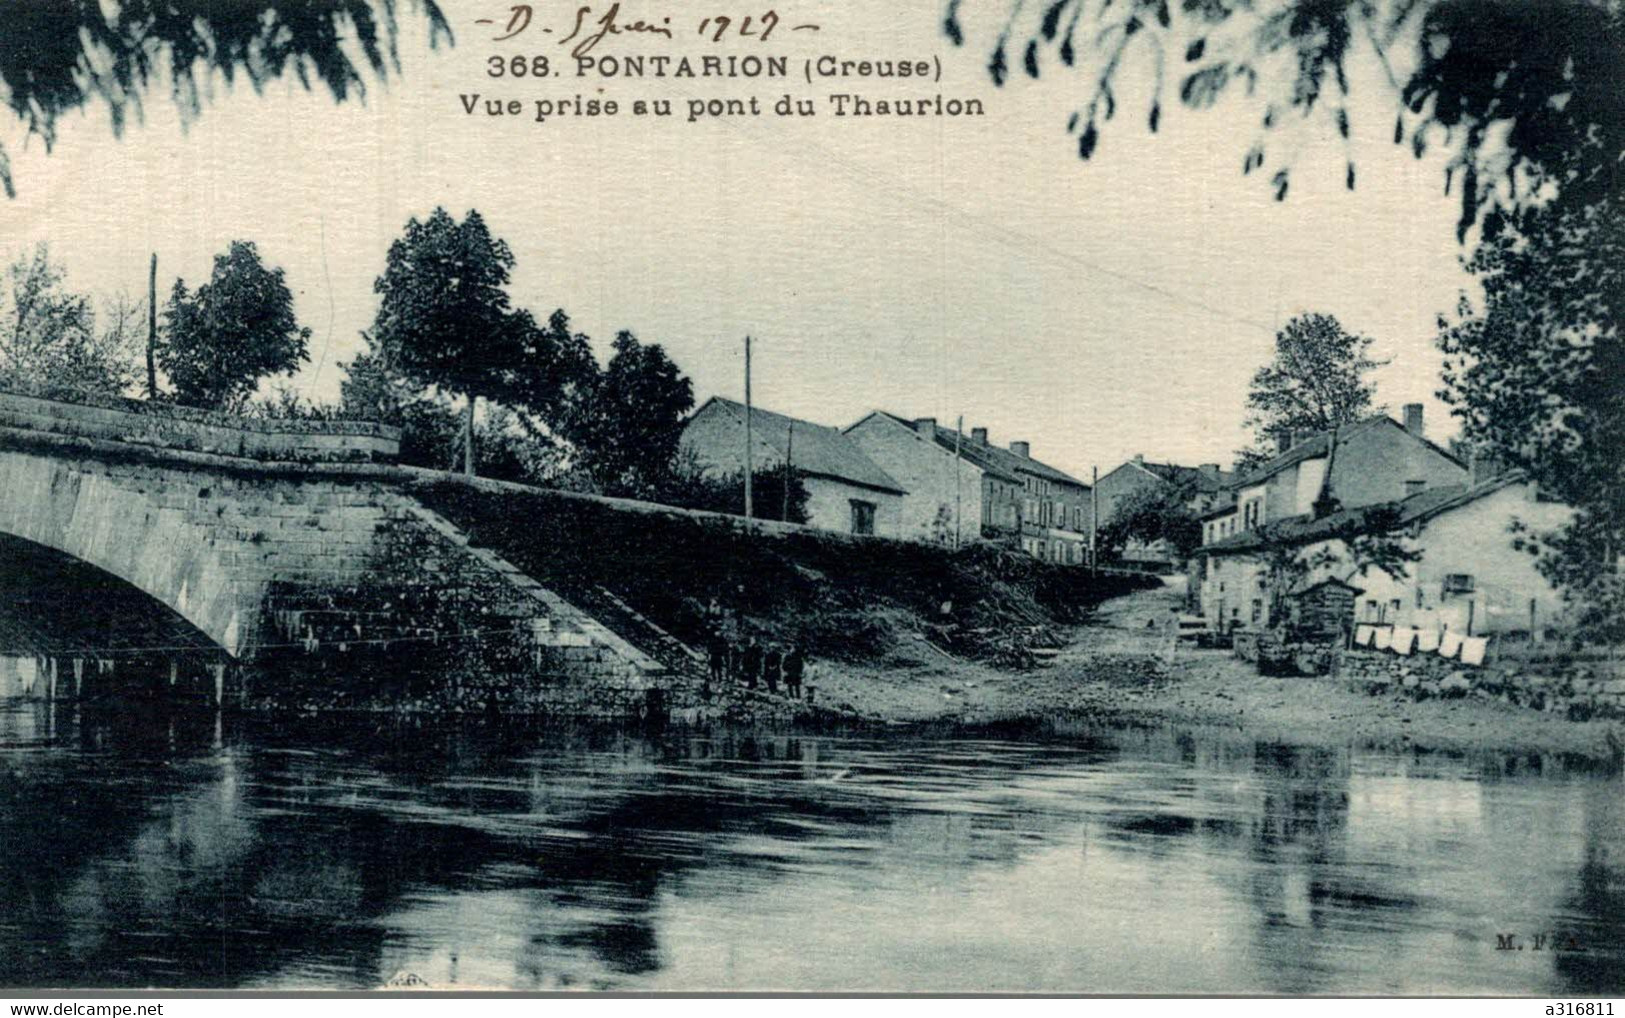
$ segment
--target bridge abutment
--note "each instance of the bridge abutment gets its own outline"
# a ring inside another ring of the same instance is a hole
[[[178,698],[231,705],[513,710],[619,716],[641,712],[666,679],[664,668],[603,625],[487,550],[472,547],[458,529],[418,504],[406,488],[421,476],[391,464],[399,436],[378,426],[340,422],[250,422],[120,401],[89,407],[0,392],[0,532],[51,549],[119,578],[171,609],[219,648],[221,657],[177,656],[171,680]],[[54,699],[65,698],[60,661],[93,660],[96,648],[78,648],[82,653],[56,657]],[[82,663],[73,685],[86,689]],[[298,425],[285,434],[274,425]]]

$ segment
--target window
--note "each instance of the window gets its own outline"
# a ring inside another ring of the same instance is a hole
[[[873,535],[874,531],[876,507],[874,503],[854,499],[849,501],[851,508],[851,533],[861,535]]]
[[[1251,619],[1252,623],[1256,624],[1262,621],[1263,602],[1259,599],[1253,599],[1251,603]]]

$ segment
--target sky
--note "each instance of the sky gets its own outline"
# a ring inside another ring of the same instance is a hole
[[[1007,3],[965,1],[966,46],[956,49],[940,34],[941,2],[785,4],[778,40],[710,46],[689,36],[690,5],[625,1],[622,14],[683,25],[677,40],[606,39],[598,55],[774,52],[789,57],[792,79],[489,79],[485,61],[494,54],[563,56],[574,5],[538,4],[526,35],[498,44],[476,18],[507,19],[509,4],[442,0],[457,42],[431,49],[418,23],[405,14],[400,73],[345,105],[286,80],[255,91],[218,82],[200,118],[187,126],[159,92],[119,139],[100,106],[65,117],[50,153],[13,123],[2,132],[20,194],[0,204],[5,257],[47,240],[77,289],[143,294],[150,254],[158,252],[160,294],[179,276],[195,287],[232,239],[253,239],[268,262],[285,268],[301,322],[312,329],[311,360],[291,383],[310,397],[332,400],[378,304],[372,285],[405,221],[442,205],[459,215],[476,207],[516,254],[513,300],[543,316],[562,306],[602,355],[619,329],[664,345],[704,398],[743,395],[743,336],[753,336],[753,399],[766,408],[841,427],[876,409],[990,429],[993,442],[1029,441],[1034,456],[1084,478],[1132,457],[1224,465],[1247,440],[1242,425],[1248,379],[1270,357],[1275,329],[1301,311],[1323,311],[1376,340],[1378,398],[1397,415],[1404,402],[1426,403],[1430,438],[1454,433],[1437,389],[1436,320],[1468,285],[1453,232],[1458,203],[1444,193],[1442,165],[1391,144],[1395,101],[1374,60],[1355,61],[1350,142],[1323,116],[1271,139],[1272,152],[1293,152],[1290,196],[1276,203],[1265,173],[1240,173],[1260,108],[1237,94],[1200,113],[1167,101],[1159,132],[1145,129],[1152,62],[1131,59],[1094,160],[1079,161],[1066,118],[1088,96],[1089,80],[1049,58],[1036,82],[1017,71],[998,89],[984,70]],[[981,118],[835,118],[823,97],[833,92],[982,99]],[[804,81],[800,62],[821,56],[941,60],[942,82]],[[531,119],[531,101],[579,96],[606,99],[673,98],[678,116]],[[688,98],[817,97],[813,118],[685,118]],[[460,95],[523,100],[523,117],[465,116]],[[1347,157],[1358,163],[1358,188],[1344,188]],[[818,32],[785,32],[794,23],[818,23]]]

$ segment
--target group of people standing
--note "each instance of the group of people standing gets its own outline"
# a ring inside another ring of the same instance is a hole
[[[769,694],[777,694],[781,687],[791,699],[802,699],[806,660],[801,648],[793,645],[786,647],[761,643],[751,636],[741,644],[731,643],[719,632],[713,632],[708,643],[709,682],[719,685],[727,680],[737,682],[752,690],[763,684]]]
[[[741,637],[739,620],[713,597],[705,610],[708,677],[706,693],[725,682],[734,682],[752,690],[764,686],[768,693],[777,695],[781,689],[792,699],[802,700],[804,687],[810,702],[813,690],[803,684],[807,668],[805,653],[798,644],[762,643],[753,636]]]

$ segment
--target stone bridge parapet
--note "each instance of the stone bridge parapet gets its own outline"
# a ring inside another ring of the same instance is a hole
[[[399,455],[400,432],[397,428],[366,421],[325,421],[248,418],[166,404],[102,396],[75,396],[75,402],[64,402],[40,393],[0,391],[0,427],[82,438],[101,439],[154,448],[209,453],[254,460],[305,463],[332,462],[394,462]]]

